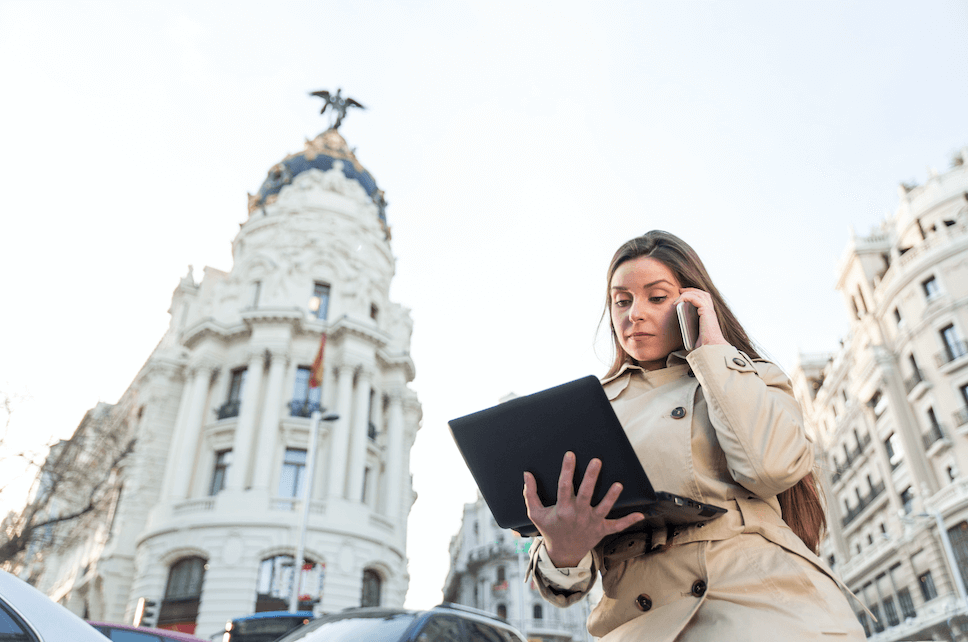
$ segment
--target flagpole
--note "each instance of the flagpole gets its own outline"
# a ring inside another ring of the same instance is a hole
[[[308,524],[311,489],[313,484],[318,438],[318,429],[322,418],[321,410],[314,410],[311,416],[310,439],[306,476],[302,494],[302,518],[300,530],[300,535],[294,569],[293,589],[290,598],[289,611],[293,613],[298,612],[298,598],[301,587],[302,569],[304,562],[305,546]]]

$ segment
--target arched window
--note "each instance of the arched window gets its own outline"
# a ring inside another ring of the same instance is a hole
[[[381,606],[382,579],[378,573],[371,569],[364,569],[363,574],[361,597],[361,607]]]
[[[541,604],[537,603],[533,605],[533,619],[543,619],[543,608]]]
[[[176,626],[183,631],[194,632],[203,585],[206,564],[206,560],[200,557],[186,557],[177,561],[170,567],[165,594],[158,616],[158,625],[170,628]]]
[[[497,616],[502,619],[507,619],[507,607],[503,603],[497,604]]]
[[[506,581],[506,574],[505,567],[499,566],[497,569],[497,582],[500,583]]]
[[[255,612],[261,612],[279,610],[288,610],[293,588],[293,575],[294,558],[290,555],[279,555],[261,560],[257,584],[257,598]],[[298,606],[300,610],[312,610],[314,605],[321,600],[325,575],[325,565],[306,559],[303,564],[300,575]]]

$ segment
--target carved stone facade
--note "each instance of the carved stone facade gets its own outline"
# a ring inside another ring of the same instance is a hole
[[[407,591],[406,524],[414,499],[409,462],[422,411],[409,385],[416,373],[409,353],[412,324],[409,310],[388,299],[395,268],[380,192],[336,131],[329,131],[307,146],[313,156],[284,178],[269,176],[233,243],[233,267],[228,273],[207,266],[199,283],[190,270],[173,291],[169,329],[108,418],[124,413],[126,430],[138,438],[135,451],[113,481],[118,497],[111,509],[112,523],[68,550],[46,551],[30,571],[40,589],[90,619],[131,622],[139,597],[157,601],[161,626],[191,630],[204,639],[223,631],[227,620],[261,610],[285,609],[290,595],[302,513],[300,497],[310,457],[316,458],[299,604],[323,613],[360,605],[363,594],[385,606],[402,606]],[[328,335],[321,395],[306,385],[324,331]],[[340,418],[320,424],[317,452],[309,454],[311,411],[321,404]],[[296,154],[284,161],[304,161]]]
[[[793,378],[809,427],[818,440],[818,458],[826,493],[830,534],[824,544],[824,556],[878,619],[877,623],[858,613],[872,640],[968,640],[968,508],[968,311],[968,148],[963,148],[960,159],[947,173],[932,172],[924,186],[900,186],[900,208],[869,236],[851,238],[838,270],[837,288],[843,296],[851,328],[837,353],[802,356]]]

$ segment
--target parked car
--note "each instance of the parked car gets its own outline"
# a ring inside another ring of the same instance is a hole
[[[177,631],[112,623],[88,621],[88,623],[110,640],[117,642],[166,642],[170,641],[183,642],[209,642],[208,640]]]
[[[11,574],[0,570],[0,639],[13,642],[62,642],[68,640],[72,642],[104,642],[105,637],[67,609],[51,600],[47,596]]]
[[[314,616],[312,611],[268,611],[233,619],[227,623],[221,642],[273,642],[291,630],[312,620]]]
[[[526,638],[518,631],[504,621],[483,611],[449,603],[445,603],[426,611],[384,608],[355,608],[313,620],[282,637],[277,642],[526,642]]]

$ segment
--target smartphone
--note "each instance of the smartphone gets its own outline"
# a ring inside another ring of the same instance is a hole
[[[695,349],[699,336],[699,316],[696,307],[692,304],[686,301],[681,301],[676,306],[677,314],[685,350],[690,351]]]

